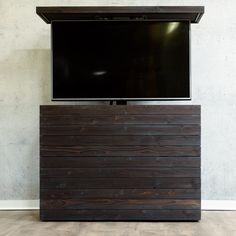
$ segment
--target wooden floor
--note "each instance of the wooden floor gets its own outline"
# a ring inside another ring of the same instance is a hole
[[[166,222],[91,222],[40,222],[39,220],[38,211],[0,211],[0,235],[3,236],[67,236],[152,236],[156,235],[161,236],[236,236],[236,211],[228,211],[222,212],[206,211],[202,212],[202,220],[199,222],[188,223],[190,222],[172,222],[174,223]]]

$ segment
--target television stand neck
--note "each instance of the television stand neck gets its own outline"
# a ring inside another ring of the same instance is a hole
[[[109,105],[127,105],[127,100],[120,100],[112,101],[112,99],[109,103]]]

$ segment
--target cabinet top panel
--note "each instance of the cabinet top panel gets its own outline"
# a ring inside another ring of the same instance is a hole
[[[148,6],[128,7],[124,6],[120,7],[111,7],[105,6],[107,7],[36,7],[36,12],[45,22],[49,24],[53,21],[66,21],[89,20],[134,20],[138,21],[143,20],[170,21],[189,21],[192,23],[198,23],[204,13],[204,6]]]

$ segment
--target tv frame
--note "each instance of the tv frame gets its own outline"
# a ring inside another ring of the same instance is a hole
[[[99,19],[97,20],[52,20],[51,23],[50,31],[51,35],[51,43],[50,41],[51,47],[51,101],[59,101],[57,102],[64,101],[188,101],[192,100],[192,84],[191,63],[191,21],[189,20],[165,20],[145,19],[140,19],[136,20],[136,19],[115,20],[114,20]],[[56,22],[76,22],[78,21],[88,22],[93,21],[134,21],[136,22],[143,21],[170,22],[188,22],[189,26],[189,97],[185,97],[181,98],[177,97],[167,98],[54,98],[53,93],[53,79],[54,81],[53,72],[53,23]]]

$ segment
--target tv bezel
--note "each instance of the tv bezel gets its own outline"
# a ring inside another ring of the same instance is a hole
[[[98,19],[100,20],[52,20],[50,29],[51,33],[51,43],[50,41],[51,47],[51,101],[103,101],[183,101],[192,100],[192,86],[191,65],[191,21],[189,20],[181,20],[183,21],[177,20],[169,20],[171,21],[166,20],[162,20],[142,19],[134,19],[126,20],[128,19],[122,20],[103,20]],[[123,22],[130,21],[141,22],[139,21],[170,22],[187,22],[189,25],[189,56],[188,54],[189,60],[189,97],[181,97],[161,98],[54,98],[53,93],[53,83],[54,79],[53,74],[53,28],[54,22],[76,22],[78,21],[82,22],[101,21],[118,21],[118,22],[122,21]]]

